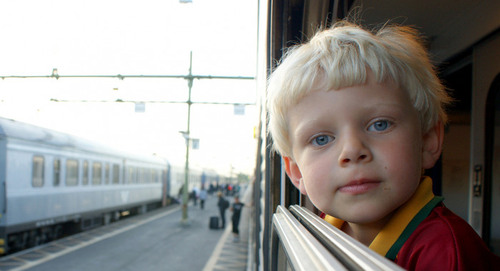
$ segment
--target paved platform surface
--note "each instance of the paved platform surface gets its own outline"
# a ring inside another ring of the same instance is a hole
[[[249,270],[248,259],[248,254],[251,244],[250,236],[252,236],[252,221],[253,205],[251,201],[251,188],[250,188],[240,194],[241,202],[245,204],[245,206],[242,210],[239,228],[240,234],[239,239],[236,243],[232,232],[232,226],[228,225],[214,250],[214,251],[203,271],[241,270]]]

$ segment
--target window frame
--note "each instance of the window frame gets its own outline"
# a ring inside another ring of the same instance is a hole
[[[53,161],[53,186],[55,187],[59,187],[61,184],[61,159],[59,158],[55,158]]]
[[[32,187],[43,187],[45,182],[45,157],[41,155],[34,155],[32,161]],[[37,162],[38,159],[40,159],[41,163]],[[36,177],[35,173],[38,173]]]
[[[120,168],[119,164],[113,163],[112,166],[112,184],[119,184],[120,182]]]
[[[67,186],[76,186],[78,185],[79,165],[78,160],[74,159],[66,159],[66,165],[65,184]]]
[[[90,179],[89,168],[89,164],[88,160],[83,160],[82,165],[82,185],[86,186],[87,185],[89,184]]]
[[[102,164],[101,162],[94,161],[92,164],[92,185],[101,185],[102,183],[102,167],[103,169]]]

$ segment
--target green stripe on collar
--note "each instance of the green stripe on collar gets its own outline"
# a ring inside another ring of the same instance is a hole
[[[397,240],[389,250],[385,256],[387,258],[391,260],[395,260],[398,253],[401,248],[410,236],[422,221],[426,219],[436,205],[443,201],[443,197],[434,197],[430,202],[426,204],[410,222],[404,230]]]

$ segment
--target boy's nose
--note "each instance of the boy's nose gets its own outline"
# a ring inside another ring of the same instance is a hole
[[[370,151],[360,138],[353,136],[349,136],[343,140],[342,149],[341,153],[339,157],[339,164],[344,167],[350,164],[357,163],[363,163],[368,162],[372,160],[372,155]]]

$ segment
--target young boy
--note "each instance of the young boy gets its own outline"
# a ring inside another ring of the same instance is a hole
[[[293,183],[320,210],[326,214],[326,220],[370,248],[408,270],[488,270],[500,268],[500,259],[492,254],[472,228],[464,221],[445,207],[441,198],[433,195],[431,178],[422,175],[424,170],[433,167],[441,153],[446,116],[443,107],[451,101],[436,75],[415,30],[400,26],[386,26],[373,33],[351,23],[342,22],[317,34],[307,43],[290,49],[270,78],[268,88],[269,131],[273,139],[275,150],[282,155],[286,172]]]

